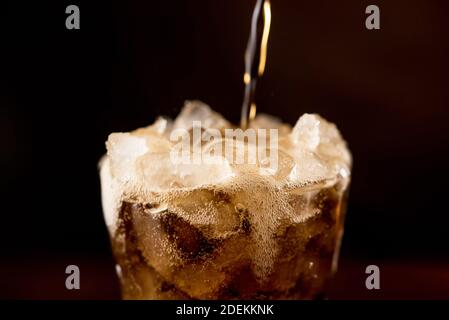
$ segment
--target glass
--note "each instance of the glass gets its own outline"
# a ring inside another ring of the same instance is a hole
[[[330,277],[336,269],[343,228],[347,189],[349,178],[339,174],[334,180],[327,180],[297,188],[286,187],[276,191],[284,196],[269,198],[270,189],[261,208],[288,205],[292,207],[295,214],[278,217],[272,222],[268,213],[263,211],[253,212],[255,204],[248,202],[253,192],[264,192],[267,186],[255,186],[249,185],[245,188],[197,188],[193,190],[156,192],[145,198],[126,199],[121,204],[116,231],[111,237],[124,299],[313,299],[321,296]],[[198,212],[211,212],[208,217],[198,217]]]

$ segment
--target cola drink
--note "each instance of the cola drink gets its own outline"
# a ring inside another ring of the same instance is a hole
[[[107,154],[100,163],[103,208],[121,283],[123,298],[128,299],[313,299],[322,295],[331,276],[336,269],[343,230],[347,194],[350,178],[351,156],[336,126],[317,115],[304,114],[293,128],[270,116],[259,115],[250,123],[251,129],[273,129],[277,131],[276,161],[276,166],[269,167],[261,158],[255,163],[234,164],[225,153],[218,155],[223,161],[210,164],[186,163],[173,163],[170,153],[177,144],[171,139],[176,130],[183,129],[191,136],[192,121],[201,121],[203,133],[212,130],[221,131],[236,128],[202,102],[194,101],[188,103],[175,121],[160,118],[151,126],[128,133],[110,134],[107,144]],[[218,141],[202,142],[201,152],[208,150],[207,145]],[[251,143],[242,141],[246,148]]]

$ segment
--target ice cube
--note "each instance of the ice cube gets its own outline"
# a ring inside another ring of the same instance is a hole
[[[330,160],[336,160],[349,166],[351,162],[351,156],[342,137],[335,124],[329,122],[317,114],[303,114],[294,127],[290,136],[290,141],[303,149],[320,155]]]
[[[131,240],[130,244],[126,246],[126,250],[130,250],[134,249],[140,251],[146,262],[160,274],[167,278],[170,274],[170,268],[174,265],[181,263],[181,257],[178,255],[173,243],[169,239],[161,222],[164,212],[156,213],[151,213],[151,206],[146,204],[141,203],[123,202],[121,209],[120,215],[123,225],[125,234],[123,236]]]
[[[288,138],[280,141],[280,144],[295,158],[296,166],[289,176],[290,181],[301,182],[307,182],[316,181],[336,176],[343,168],[347,173],[351,164],[351,157],[344,141],[335,125],[327,121],[318,115],[314,114],[304,114],[298,121]]]
[[[114,133],[109,135],[108,141],[106,142],[107,152],[110,162],[112,175],[120,181],[124,182],[134,178],[136,174],[135,169],[135,163],[136,159],[148,151],[148,147],[144,138],[134,136],[128,133]]]
[[[218,183],[223,181],[233,175],[230,165],[224,158],[202,159],[203,161],[196,163],[191,159],[185,162],[174,162],[169,153],[147,153],[138,160],[139,171],[143,174],[145,185],[151,190],[165,190],[170,188],[189,187]]]
[[[219,113],[213,111],[209,106],[202,102],[197,100],[191,101],[186,101],[184,106],[182,110],[178,116],[175,120],[174,125],[174,129],[182,128],[188,130],[193,127],[193,121],[200,121],[203,128],[212,128],[221,129],[226,127],[230,127],[229,122],[222,117]]]
[[[286,152],[281,149],[271,149],[267,151],[268,156],[262,159],[259,159],[258,166],[259,164],[259,173],[262,175],[268,175],[273,176],[276,180],[281,181],[287,178],[295,168],[296,164],[294,158]]]
[[[138,171],[140,174],[142,183],[147,189],[152,190],[162,190],[170,188],[171,184],[177,181],[172,169],[170,165],[170,158],[168,153],[148,153],[138,159],[137,163]]]
[[[208,240],[201,232],[187,221],[173,213],[170,212],[161,216],[161,224],[168,238],[176,247],[178,252],[183,259],[190,260],[199,258],[212,252],[214,248],[213,242]]]
[[[172,146],[172,144],[167,137],[169,133],[171,125],[169,120],[162,118],[158,118],[155,123],[147,127],[138,129],[130,133],[134,136],[140,137],[145,139],[148,148],[148,152],[155,153],[160,153],[169,152]]]
[[[223,158],[226,164],[230,164],[234,166],[240,162],[244,161],[246,155],[247,145],[240,141],[231,139],[226,139],[216,138],[211,141],[204,144],[201,151],[203,159],[219,159]]]
[[[234,205],[231,201],[230,195],[223,191],[211,189],[195,189],[176,192],[170,199],[169,204],[157,202],[145,204],[124,204],[122,215],[132,221],[132,230],[127,231],[134,239],[147,264],[166,280],[172,283],[179,289],[192,297],[207,298],[220,287],[225,278],[223,271],[229,265],[233,265],[235,260],[239,260],[243,254],[242,245],[246,246],[244,242],[237,239],[240,235],[237,228],[239,224],[239,216],[234,210]]]
[[[290,136],[292,141],[297,144],[309,151],[315,151],[318,146],[320,142],[320,136],[321,134],[320,129],[320,125],[322,118],[317,115],[313,114],[303,114],[298,121],[294,127]]]
[[[232,201],[232,194],[224,190],[209,188],[199,188],[189,191],[179,192],[172,199],[170,205],[170,210],[177,213],[181,217],[193,225],[199,228],[208,238],[215,239],[221,239],[225,238],[238,228],[240,224],[241,217],[235,210],[235,205]]]
[[[202,185],[212,184],[223,181],[233,175],[232,170],[227,160],[222,157],[204,157],[200,163],[188,163],[184,164],[182,163],[174,166],[175,173],[182,181],[184,185],[190,187]]]
[[[157,134],[163,136],[167,136],[171,130],[171,129],[173,125],[173,121],[170,119],[163,117],[158,117],[155,122],[151,125],[144,128],[141,128],[134,131],[133,134],[138,135],[144,136]]]
[[[295,165],[288,176],[288,180],[302,184],[316,182],[333,176],[331,171],[333,167],[328,165],[327,163],[323,162],[314,155],[310,153],[298,151],[295,155],[296,161]]]

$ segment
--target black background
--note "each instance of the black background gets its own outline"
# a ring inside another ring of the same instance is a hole
[[[243,92],[243,59],[254,1],[172,1],[23,1],[2,3],[0,26],[1,54],[0,85],[0,169],[1,175],[0,298],[119,298],[106,227],[102,217],[97,162],[105,151],[104,143],[109,133],[130,130],[150,124],[159,113],[174,117],[186,99],[201,99],[234,122],[238,122]],[[258,87],[258,108],[293,124],[303,112],[315,112],[336,123],[348,142],[354,157],[353,178],[342,255],[342,272],[349,270],[339,281],[354,293],[345,295],[340,288],[334,297],[399,298],[408,296],[406,290],[413,291],[412,298],[449,297],[448,235],[449,213],[447,208],[449,95],[449,19],[449,4],[444,1],[298,1],[272,0],[273,13],[266,72]],[[385,296],[362,293],[364,268],[368,264],[384,265],[392,289]],[[64,269],[69,263],[81,266],[83,292],[68,292],[64,286]],[[381,8],[381,30],[370,31],[365,28],[365,7],[375,3]],[[70,4],[79,5],[81,13],[81,30],[67,30],[65,8]]]

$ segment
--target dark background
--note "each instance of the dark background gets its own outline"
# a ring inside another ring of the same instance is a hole
[[[254,1],[142,1],[117,2],[95,1],[19,1],[2,3],[0,26],[1,51],[0,74],[0,185],[1,189],[0,224],[0,298],[55,299],[119,298],[119,291],[101,208],[97,162],[105,151],[104,143],[109,133],[130,130],[150,124],[158,114],[175,116],[186,99],[201,99],[233,121],[238,123],[243,93],[243,59]],[[348,142],[354,157],[353,177],[340,270],[328,297],[337,299],[354,298],[449,298],[449,252],[448,241],[449,213],[447,208],[449,95],[449,4],[445,1],[298,1],[272,0],[272,23],[266,72],[258,87],[258,106],[260,111],[276,115],[293,124],[303,112],[315,112],[336,123]],[[379,265],[381,272],[381,290],[373,292],[364,288],[365,268],[369,264]],[[75,264],[81,268],[81,291],[65,290],[65,266]],[[381,12],[381,30],[370,31],[365,28],[365,7],[370,4],[379,5]],[[81,12],[81,30],[67,30],[65,9],[68,4],[77,4]]]

